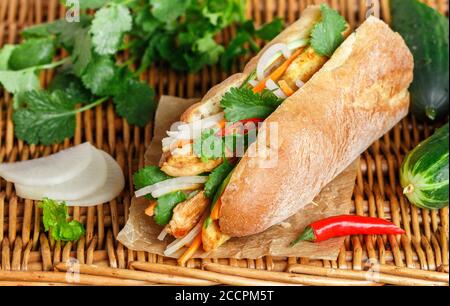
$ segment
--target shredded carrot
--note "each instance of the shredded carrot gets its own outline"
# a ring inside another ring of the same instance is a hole
[[[226,121],[227,120],[223,119],[222,120],[218,122],[218,128],[221,130],[225,127]]]
[[[199,233],[194,239],[187,250],[184,252],[178,260],[178,264],[182,266],[184,266],[188,259],[189,260],[199,248],[202,242],[202,231],[199,232]]]
[[[154,215],[154,210],[157,204],[157,201],[152,201],[149,206],[145,209],[145,214],[151,217],[152,216]]]
[[[262,92],[264,89],[268,80],[271,79],[276,82],[284,73],[288,68],[293,61],[301,54],[304,48],[300,48],[293,53],[289,59],[288,59],[280,66],[267,77],[257,85],[253,88],[253,92],[256,93]]]
[[[221,206],[221,199],[219,198],[213,208],[210,216],[213,221],[218,220],[219,218],[219,214]]]
[[[291,96],[295,91],[288,85],[286,81],[282,80],[281,79],[278,83],[279,86],[286,96]]]

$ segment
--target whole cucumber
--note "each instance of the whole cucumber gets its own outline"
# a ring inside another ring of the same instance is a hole
[[[434,209],[442,208],[448,206],[449,196],[449,124],[447,123],[428,138],[407,154],[402,164],[400,172],[400,181],[406,195],[410,202],[421,208]]]

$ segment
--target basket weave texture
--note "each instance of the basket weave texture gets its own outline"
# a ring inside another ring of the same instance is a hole
[[[132,191],[131,174],[142,164],[145,150],[151,139],[151,123],[144,128],[134,127],[116,116],[110,103],[77,115],[77,126],[75,137],[59,145],[49,146],[30,146],[15,138],[12,121],[11,95],[0,91],[0,162],[10,162],[40,157],[83,142],[88,141],[110,153],[118,161],[125,173],[127,183],[124,192],[113,201],[94,207],[85,208],[75,207],[70,209],[70,215],[85,225],[86,235],[76,242],[61,243],[53,241],[43,230],[41,223],[41,212],[34,201],[18,198],[11,183],[0,179],[0,284],[50,284],[67,282],[58,272],[32,272],[37,271],[53,271],[56,264],[75,258],[82,264],[127,269],[132,262],[163,263],[175,265],[176,261],[153,254],[131,251],[114,239],[126,222]],[[372,261],[395,266],[426,270],[448,269],[448,208],[435,211],[420,209],[409,204],[399,185],[398,170],[405,153],[433,132],[433,126],[420,124],[411,116],[401,121],[398,125],[361,155],[353,197],[354,206],[352,213],[384,218],[402,226],[406,231],[405,236],[352,236],[347,238],[336,261],[266,257],[256,260],[223,259],[219,260],[195,259],[188,261],[187,266],[193,268],[212,262],[230,266],[284,272],[289,265],[298,264],[357,271],[362,270]],[[0,0],[0,47],[7,43],[16,43],[20,41],[19,33],[24,27],[64,17],[65,12],[58,0]],[[343,14],[352,27],[356,27],[366,16],[366,0],[333,0],[329,1],[303,0],[249,0],[247,15],[259,24],[269,21],[278,16],[290,23],[296,20],[307,5],[327,2]],[[172,95],[187,98],[203,96],[210,87],[226,78],[228,74],[215,67],[209,67],[196,74],[180,74],[172,71],[163,65],[156,64],[141,77],[155,88],[158,95]],[[448,15],[448,0],[429,0],[424,2]],[[377,8],[382,19],[389,21],[389,0],[382,0]],[[92,284],[102,284],[102,278],[81,278],[81,283]],[[51,71],[41,73],[41,83],[45,86],[53,76]],[[235,32],[232,27],[222,33],[218,39],[229,40]],[[139,277],[120,284],[140,284]],[[240,64],[234,67],[232,73],[237,72],[244,63],[243,58]],[[114,279],[108,278],[110,284],[116,284]],[[225,280],[215,280],[220,283],[230,283]],[[193,277],[191,284],[196,284]]]

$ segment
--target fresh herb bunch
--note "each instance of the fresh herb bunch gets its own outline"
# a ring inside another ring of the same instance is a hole
[[[18,45],[5,45],[0,51],[0,83],[6,90],[14,95],[14,111],[13,118],[16,136],[31,144],[41,143],[47,145],[60,142],[74,134],[76,114],[112,99],[117,113],[131,124],[143,126],[152,118],[155,109],[154,90],[146,83],[139,81],[139,75],[156,61],[166,61],[175,71],[196,72],[205,66],[220,63],[224,69],[229,69],[236,58],[258,50],[256,39],[270,40],[280,32],[283,26],[281,20],[277,19],[259,29],[255,28],[252,21],[246,21],[244,15],[246,0],[80,0],[81,13],[77,22],[70,22],[64,19],[27,28],[22,32],[23,42]],[[231,25],[237,25],[237,34],[228,45],[217,43],[215,38],[222,30]],[[57,67],[56,75],[47,90],[40,89],[39,72]],[[67,51],[68,57],[55,61],[54,57],[61,48]],[[122,62],[119,57],[126,50],[130,56],[128,60]],[[86,9],[97,9],[93,16],[86,14]],[[129,36],[128,41],[124,40],[125,35]]]

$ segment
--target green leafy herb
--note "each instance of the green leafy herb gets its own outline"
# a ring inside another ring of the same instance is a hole
[[[156,18],[162,22],[172,22],[182,15],[184,14],[190,3],[190,0],[150,0],[150,4],[152,5],[152,13]]]
[[[311,33],[311,45],[314,50],[319,54],[325,56],[330,57],[341,43],[343,42],[344,38],[342,33],[346,28],[346,22],[344,18],[335,10],[331,9],[328,5],[322,4],[321,6],[322,20],[315,25]]]
[[[216,192],[217,190],[224,180],[233,169],[234,165],[225,160],[221,165],[216,168],[209,174],[208,179],[204,187],[205,193],[205,194],[208,198],[212,198]]]
[[[261,94],[255,93],[249,88],[244,87],[242,88],[233,88],[222,97],[221,105],[224,109],[226,119],[230,122],[236,122],[240,120],[251,118],[265,118],[271,114],[282,102],[282,100],[275,96],[271,91],[265,90]]]
[[[186,196],[184,192],[180,191],[176,191],[162,196],[157,199],[158,204],[155,208],[154,213],[155,213],[154,218],[155,222],[160,225],[163,226],[169,223],[170,219],[171,219],[173,214],[173,210],[177,204],[186,200]]]
[[[0,71],[7,70],[9,65],[8,66],[9,59],[12,53],[16,47],[15,45],[5,44],[1,50],[0,48]]]
[[[255,32],[256,36],[261,39],[266,40],[272,40],[282,31],[284,24],[281,18],[275,18],[273,21],[264,25]]]
[[[117,68],[113,61],[109,57],[103,56],[95,56],[91,61],[87,67],[82,77],[83,84],[92,91],[92,93],[96,95],[105,96],[112,95],[120,83],[117,78]]]
[[[35,72],[31,70],[25,71],[0,71],[0,84],[2,84],[7,91],[16,94],[27,91],[34,90],[38,89],[40,85],[39,80]]]
[[[51,82],[48,89],[52,92],[56,91],[60,91],[64,92],[69,99],[77,103],[85,103],[90,102],[92,98],[92,94],[84,86],[80,78],[77,77],[72,71],[72,67],[68,66],[63,69],[59,70],[58,72]]]
[[[159,167],[155,166],[147,166],[140,169],[133,174],[133,179],[135,190],[138,190],[147,186],[149,186],[171,178],[171,177],[161,171]],[[150,193],[144,197],[149,199],[153,199]]]
[[[104,99],[98,100],[80,109],[75,109],[75,102],[69,98],[62,92],[58,90],[51,93],[44,91],[29,91],[22,94],[21,99],[22,105],[13,113],[13,119],[15,126],[15,132],[17,137],[26,141],[31,144],[41,143],[47,145],[62,142],[65,138],[74,136],[75,126],[75,117],[76,113],[93,107],[103,102]]]
[[[194,154],[200,157],[203,162],[206,162],[211,159],[220,158],[224,155],[224,143],[222,137],[217,136],[218,129],[207,129],[203,131],[200,138],[194,140],[193,147]]]
[[[31,39],[27,40],[23,43],[15,48],[12,52],[9,59],[8,67],[13,70],[21,70],[27,68],[41,65],[50,63],[55,53],[55,49],[53,40],[48,38],[38,38],[36,39]]]
[[[111,0],[81,0],[80,3],[80,8],[83,9],[97,9],[102,7],[107,4]]]
[[[91,52],[92,46],[91,38],[89,32],[89,31],[86,27],[86,29],[78,29],[75,33],[75,40],[72,55],[72,59],[76,75],[81,76],[84,72],[89,64],[92,58],[92,50]]]
[[[58,241],[74,241],[79,239],[86,232],[82,224],[76,220],[68,221],[69,217],[68,208],[64,202],[60,203],[56,201],[46,198],[44,198],[40,205],[43,210],[43,222],[45,231],[50,231],[52,238]]]
[[[172,178],[160,170],[160,168],[156,166],[147,166],[143,168],[134,173],[133,178],[134,185],[136,190],[149,186],[168,179]]]
[[[151,119],[156,107],[154,100],[154,90],[146,84],[133,79],[128,79],[121,91],[114,97],[114,101],[116,108],[116,112],[121,116],[127,119],[128,123],[140,126],[144,126]]]
[[[121,43],[124,33],[130,31],[132,26],[132,18],[130,12],[126,6],[122,5],[112,5],[110,6],[104,7],[97,11],[93,20],[90,32],[92,33],[92,41],[95,50],[98,54],[103,55],[113,54],[117,52],[120,43]]]

